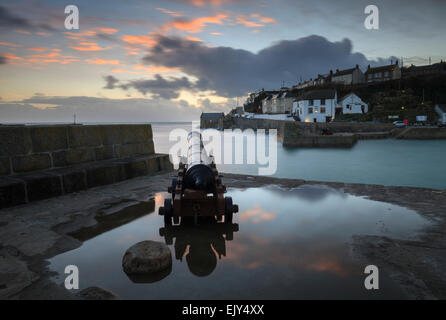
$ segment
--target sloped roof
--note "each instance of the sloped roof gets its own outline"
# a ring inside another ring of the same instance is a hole
[[[201,118],[208,119],[214,119],[219,118],[224,116],[224,113],[202,113],[201,116]]]
[[[305,93],[298,97],[298,101],[306,100],[323,99],[334,99],[336,95],[336,90],[334,89],[322,89],[318,90],[315,90],[309,91]]]
[[[362,100],[358,95],[353,92],[351,92],[345,95],[340,99],[337,101],[341,102],[351,95],[355,95]]]
[[[373,73],[387,71],[392,71],[398,67],[396,64],[390,64],[392,65],[380,66],[381,67],[368,68],[365,74]]]
[[[347,75],[347,74],[351,74],[357,69],[355,68],[350,68],[352,69],[339,70],[335,71],[337,72],[333,74],[333,77]]]

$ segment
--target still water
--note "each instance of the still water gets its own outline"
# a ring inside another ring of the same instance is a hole
[[[409,186],[446,189],[446,140],[407,140],[386,139],[382,140],[361,140],[352,148],[294,148],[284,147],[278,142],[277,158],[278,166],[274,177],[285,178],[292,178],[317,181],[328,181],[401,186]],[[190,131],[191,125],[186,123],[152,124],[156,152],[163,153],[169,153],[169,149],[175,142],[169,142],[169,132],[175,128],[183,128]],[[217,168],[222,172],[258,175],[258,167],[254,165],[221,165]]]
[[[108,205],[99,211],[98,225],[76,231],[73,236],[85,242],[81,247],[50,259],[50,269],[60,274],[53,279],[59,283],[64,283],[64,266],[73,264],[79,267],[80,289],[96,285],[112,291],[124,299],[287,299],[404,298],[401,292],[386,276],[386,270],[380,270],[380,290],[370,291],[364,289],[364,266],[350,258],[348,243],[353,235],[379,235],[391,237],[413,239],[421,229],[430,224],[415,212],[405,208],[346,194],[336,190],[321,186],[306,185],[293,189],[283,189],[273,186],[261,188],[239,189],[229,189],[228,193],[239,206],[240,212],[236,214],[232,225],[218,224],[202,224],[198,226],[188,226],[184,225],[165,228],[162,219],[157,213],[167,193],[159,193],[152,199],[140,202],[125,201]],[[122,270],[122,258],[127,248],[142,240],[153,240],[167,242],[172,253],[173,262],[171,270],[148,278],[129,278]]]

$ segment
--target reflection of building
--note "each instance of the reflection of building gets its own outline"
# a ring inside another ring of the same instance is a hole
[[[217,264],[217,253],[219,260],[222,256],[226,256],[226,248],[225,241],[233,240],[233,233],[238,231],[238,224],[233,224],[219,223],[212,217],[207,217],[208,219],[200,221],[200,225],[195,225],[193,221],[189,221],[183,217],[180,225],[166,226],[159,230],[161,236],[165,238],[166,244],[171,245],[176,238],[174,246],[175,250],[175,258],[181,261],[186,252],[186,261],[190,271],[197,276],[207,276],[213,272]]]

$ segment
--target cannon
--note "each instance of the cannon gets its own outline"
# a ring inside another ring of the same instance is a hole
[[[238,212],[238,206],[232,203],[232,197],[225,197],[226,187],[222,183],[221,177],[218,172],[212,156],[207,156],[200,133],[196,131],[191,131],[188,136],[188,146],[187,163],[180,162],[178,169],[177,176],[172,179],[171,186],[168,187],[168,191],[171,195],[171,199],[166,198],[163,206],[159,208],[159,214],[164,217],[165,225],[179,224],[181,217],[193,217],[196,224],[201,217],[214,217],[220,222],[224,220],[225,223],[232,224],[233,213]]]

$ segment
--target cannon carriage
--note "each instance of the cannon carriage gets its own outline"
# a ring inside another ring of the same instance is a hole
[[[159,214],[164,216],[164,221],[166,225],[179,224],[181,217],[193,217],[196,224],[201,217],[214,217],[219,221],[224,221],[226,223],[232,223],[233,213],[238,212],[238,206],[232,203],[232,197],[225,197],[226,190],[226,186],[222,184],[221,177],[218,172],[212,156],[208,157],[203,145],[200,132],[192,131],[188,136],[188,143],[189,147],[188,152],[187,163],[180,162],[176,177],[172,179],[171,186],[168,187],[168,191],[171,195],[171,199],[165,199],[164,206],[159,208]]]

